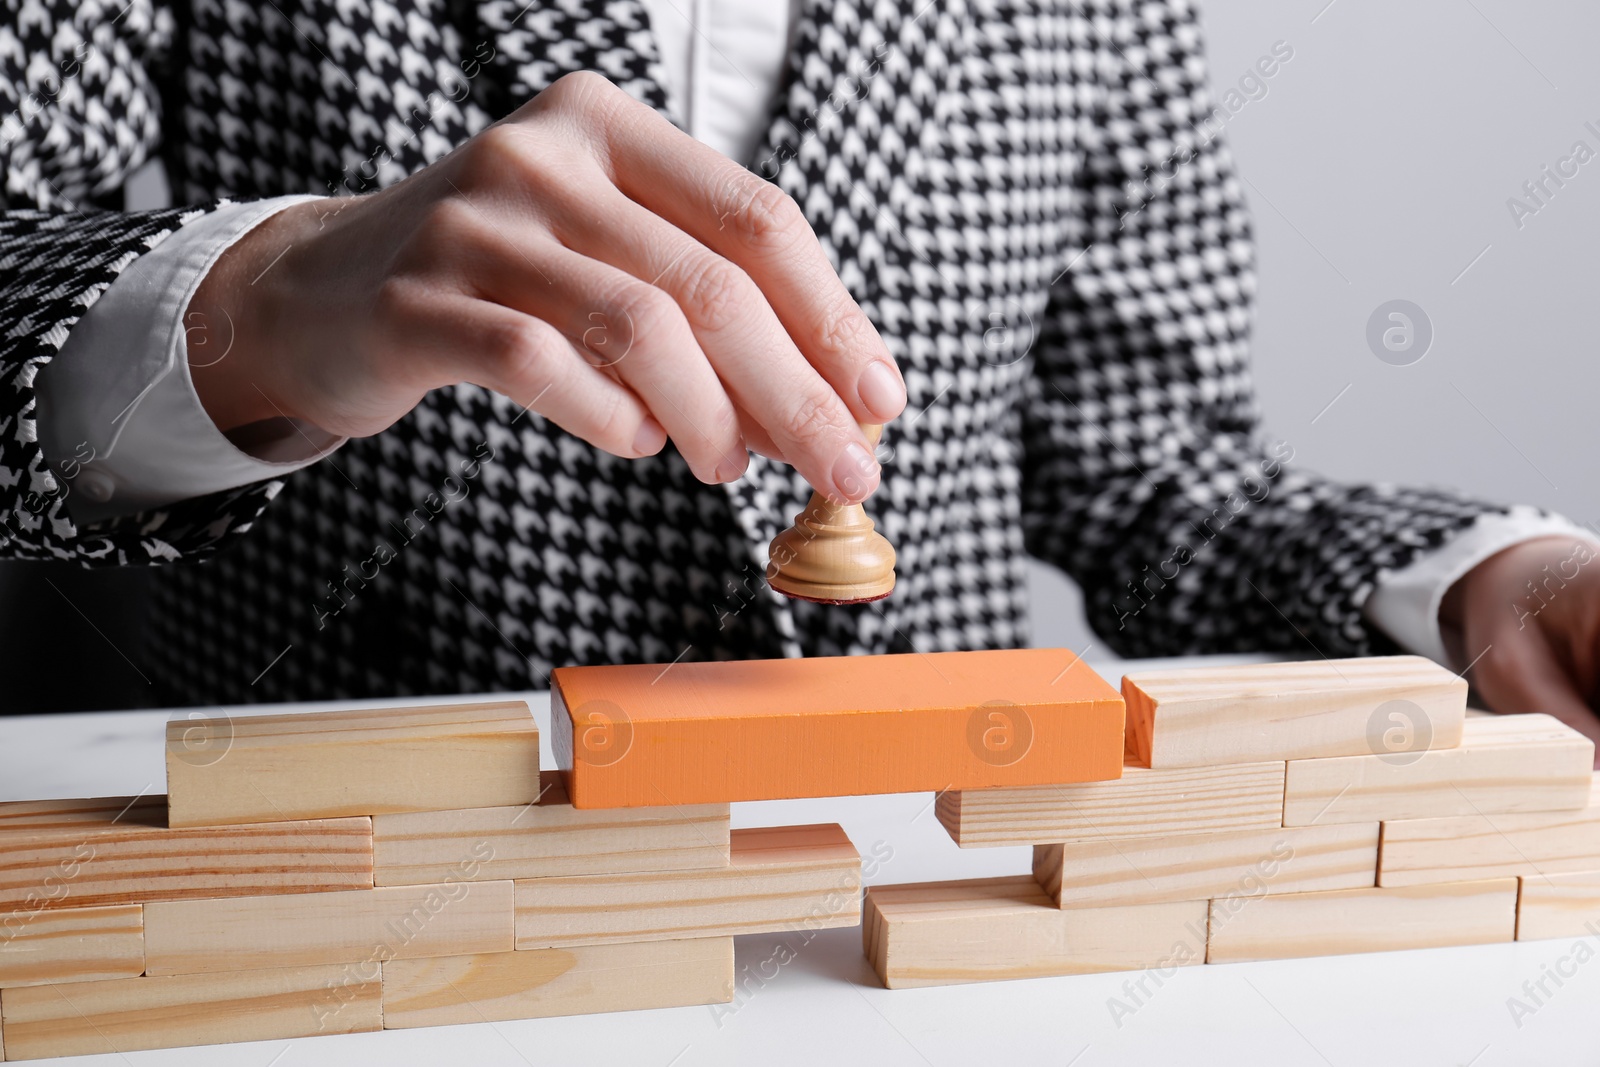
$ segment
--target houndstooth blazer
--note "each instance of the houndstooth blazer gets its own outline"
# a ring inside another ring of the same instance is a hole
[[[851,609],[787,602],[765,589],[766,543],[802,506],[807,490],[790,469],[758,457],[737,485],[701,486],[674,453],[627,462],[593,450],[506,399],[467,385],[435,392],[396,426],[294,476],[127,518],[78,527],[36,441],[32,378],[119,269],[219,200],[306,192],[348,195],[390,184],[426,165],[569,70],[594,69],[670,116],[652,33],[639,0],[281,0],[182,0],[171,10],[146,0],[41,1],[0,31],[5,216],[0,232],[0,512],[9,556],[100,564],[163,563],[148,652],[172,703],[539,688],[560,664],[1002,647],[1026,642],[1025,550],[1061,566],[1082,585],[1095,630],[1125,655],[1277,648],[1359,655],[1386,645],[1360,615],[1376,577],[1496,509],[1440,492],[1338,484],[1292,467],[1292,449],[1262,435],[1246,357],[1255,286],[1249,221],[1226,147],[1212,131],[1197,15],[1184,0],[805,0],[789,70],[755,167],[798,200],[844,282],[883,334],[908,382],[909,413],[886,431],[884,484],[868,507],[899,553],[899,586],[888,601]],[[132,214],[94,210],[159,149],[181,208]]]

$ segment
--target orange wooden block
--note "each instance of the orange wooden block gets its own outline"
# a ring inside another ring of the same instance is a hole
[[[1116,779],[1122,772],[1124,707],[1119,693],[1067,650],[1025,649],[858,657],[557,668],[552,676],[552,731],[556,756],[575,808],[613,808],[1033,785]]]

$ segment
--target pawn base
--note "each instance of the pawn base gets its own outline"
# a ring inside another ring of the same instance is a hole
[[[772,588],[786,597],[792,599],[833,606],[847,606],[871,603],[885,599],[889,596],[889,592],[861,597],[845,599],[826,598],[807,595],[797,592],[792,592],[773,584]]]
[[[786,597],[831,605],[844,605],[874,602],[886,598],[892,592],[895,583],[893,573],[884,581],[860,585],[811,582],[777,573],[769,579],[769,586]]]

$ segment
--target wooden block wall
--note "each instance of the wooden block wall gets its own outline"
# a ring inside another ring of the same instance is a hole
[[[1461,681],[1426,662],[1403,657],[1132,676],[1125,682],[1132,755],[1153,756],[1154,768],[1130,763],[1117,781],[955,791],[938,796],[935,811],[962,847],[1033,843],[1036,884],[1011,878],[870,888],[864,914],[864,948],[879,977],[891,987],[1068,973],[1097,968],[1083,931],[1064,940],[1040,910],[1083,922],[1108,939],[1164,921],[1154,909],[1206,907],[1205,923],[1185,923],[1187,938],[1213,963],[1600,935],[1600,777],[1593,775],[1594,744],[1546,715],[1466,717]],[[1425,721],[1424,736],[1394,747],[1371,732],[1397,722],[1378,713],[1391,701],[1409,702],[1408,730]],[[1110,952],[1111,966],[1167,969],[1180,963],[1169,957],[1152,962]]]
[[[960,846],[1035,844],[1035,876],[876,887],[866,893],[863,947],[884,984],[899,987],[1600,933],[1600,794],[1588,769],[1593,746],[1542,716],[1463,721],[1460,681],[1409,657],[1134,677],[1129,684],[1133,746],[1156,765],[1121,767],[1117,695],[1065,655],[1049,652],[879,658],[653,673],[648,694],[637,669],[567,672],[566,774],[590,807],[572,805],[557,777],[537,773],[537,734],[523,704],[200,721],[202,749],[233,731],[220,760],[191,760],[195,719],[168,730],[176,787],[168,798],[0,804],[0,1059],[721,1002],[733,997],[732,934],[854,925],[862,913],[860,857],[838,826],[729,831],[728,801],[752,795],[806,795],[945,787],[935,811]],[[1424,711],[1435,748],[1398,759],[1371,755],[1373,712],[1398,699]],[[577,758],[571,716],[598,699],[622,710],[629,748],[615,761]],[[980,742],[995,727],[1012,744],[1031,730],[1010,763]],[[1054,779],[1031,782],[1016,768],[1037,756]],[[655,760],[677,761],[676,778],[658,776]]]
[[[810,929],[859,923],[860,858],[837,826],[743,830],[732,836],[732,862],[717,868],[487,882],[463,878],[441,884],[368,887],[358,890],[170,900],[100,907],[39,909],[22,915],[0,947],[0,1034],[14,1059],[360,1031],[373,1029],[726,1002],[733,994],[732,936],[704,934],[718,923],[739,931]],[[516,950],[515,894],[621,879],[652,888],[638,910],[601,937],[606,943]],[[273,831],[273,824],[180,831],[199,840]],[[696,891],[664,890],[656,879],[711,878]],[[614,833],[618,823],[608,813],[588,813],[588,828]],[[622,825],[637,835],[652,817],[630,811]],[[679,821],[661,822],[668,838],[682,829]],[[616,934],[630,924],[638,928],[636,940]]]

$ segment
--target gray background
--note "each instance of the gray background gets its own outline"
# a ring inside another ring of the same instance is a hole
[[[1600,137],[1583,124],[1600,125],[1600,75],[1591,53],[1600,30],[1600,7],[1577,0],[1520,6],[1508,0],[1309,0],[1220,0],[1204,8],[1213,80],[1219,99],[1282,40],[1294,53],[1225,124],[1257,223],[1260,285],[1254,360],[1268,432],[1293,444],[1297,463],[1343,479],[1450,485],[1491,499],[1541,504],[1583,522],[1600,522],[1600,487],[1589,475],[1591,420],[1600,374],[1592,357],[1592,243],[1600,216],[1600,158],[1593,159],[1518,227],[1506,203],[1581,140],[1600,153]],[[94,574],[28,565],[6,565],[0,573],[8,608],[0,622],[0,669],[18,682],[1,710],[133,706],[148,699],[137,661],[138,574]],[[1055,570],[1033,565],[1035,643],[1107,652],[1085,628],[1077,588]],[[1396,367],[1377,359],[1365,340],[1373,309],[1392,299],[1409,299],[1425,311],[1436,334],[1425,358]],[[41,656],[70,656],[77,667],[63,674],[36,670]],[[138,207],[160,195],[160,180],[145,174],[134,195]]]

